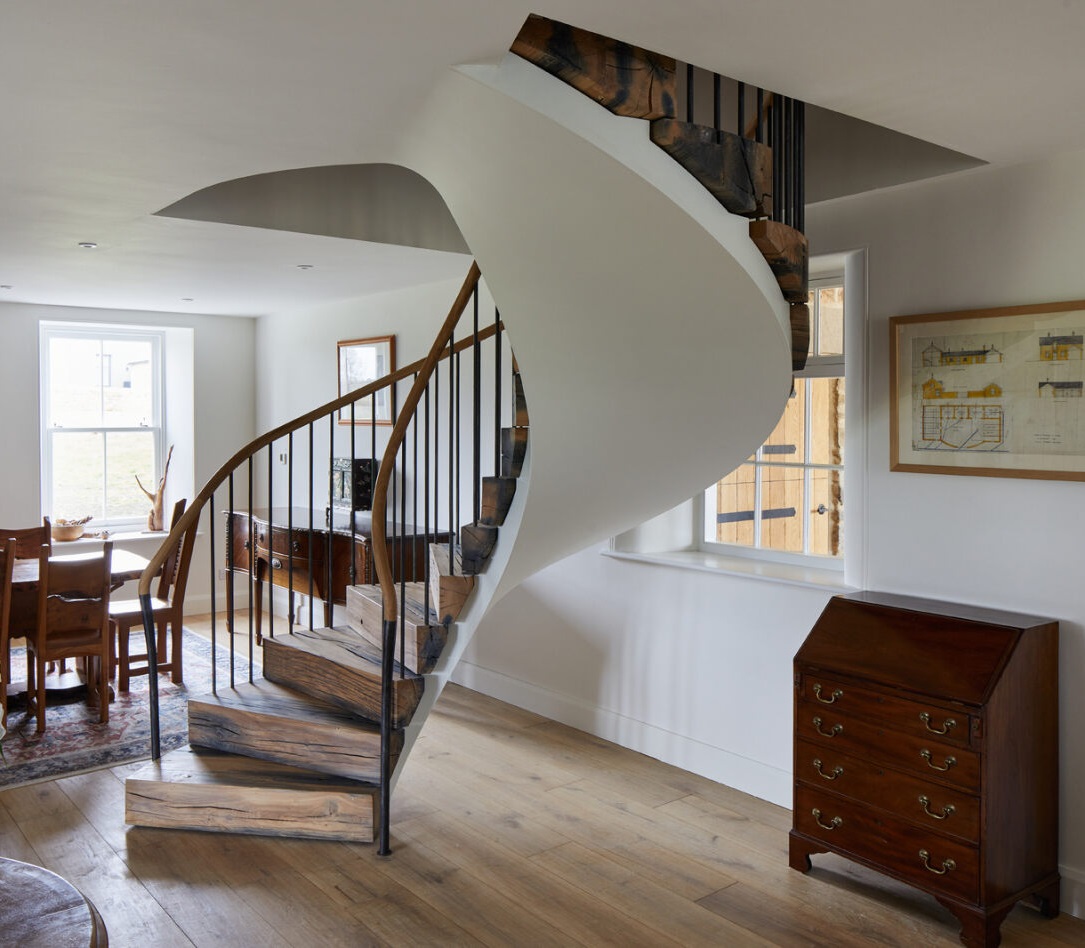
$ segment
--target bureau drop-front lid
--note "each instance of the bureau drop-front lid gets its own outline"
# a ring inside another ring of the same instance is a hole
[[[1032,629],[1055,627],[1054,620],[966,605],[879,592],[865,591],[831,598],[795,657],[795,662],[854,676],[919,693],[975,705],[985,705],[1020,637]]]

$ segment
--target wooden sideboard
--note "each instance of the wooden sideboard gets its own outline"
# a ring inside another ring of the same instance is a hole
[[[794,822],[790,837],[790,866],[805,873],[812,853],[835,852],[928,892],[959,918],[963,944],[991,948],[999,944],[1001,922],[1019,900],[1030,897],[1046,916],[1059,914],[1058,835],[1058,623],[1048,619],[883,593],[864,592],[832,598],[797,654],[794,666]]]
[[[329,525],[325,511],[312,511],[312,530],[309,508],[274,508],[227,512],[227,569],[251,573],[254,583],[256,640],[261,638],[264,581],[290,590],[289,623],[294,624],[294,594],[311,595],[324,603],[324,626],[333,625],[333,604],[345,604],[347,586],[370,584],[376,581],[373,564],[370,514],[355,512],[352,532],[349,511],[332,509],[333,521]],[[429,542],[448,542],[448,533],[424,535],[411,525],[387,540],[395,579],[410,582],[424,579]]]

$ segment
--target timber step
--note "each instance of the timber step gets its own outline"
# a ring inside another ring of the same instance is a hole
[[[462,527],[460,533],[461,542],[460,547],[463,572],[467,575],[476,575],[482,572],[496,544],[499,531],[499,527],[480,523],[472,523]]]
[[[435,605],[440,623],[446,624],[457,619],[464,607],[475,585],[474,575],[464,575],[462,549],[456,545],[450,558],[449,544],[441,543],[430,545],[430,584],[431,600]]]
[[[362,781],[378,782],[380,777],[380,727],[334,705],[265,679],[191,698],[188,704],[189,744]],[[402,746],[402,731],[391,731],[391,747],[393,766]]]
[[[426,585],[419,581],[396,586],[397,592],[402,588],[405,594],[405,607],[400,603],[404,644],[402,662],[406,668],[419,674],[425,674],[432,670],[447,641],[448,628],[438,622],[437,613],[431,606],[426,610]],[[346,606],[349,625],[379,653],[383,645],[383,593],[379,585],[347,586],[346,595]]]
[[[137,826],[364,842],[372,842],[379,811],[379,789],[375,786],[281,764],[202,748],[187,747],[170,752],[128,777],[125,792],[125,821]]]
[[[528,17],[511,47],[511,51],[560,79],[618,115],[649,119],[675,115],[677,79],[675,59],[533,14]]]
[[[516,492],[517,478],[510,476],[486,476],[482,478],[480,504],[479,523],[488,526],[499,526],[504,523]]]
[[[381,652],[349,626],[311,630],[303,629],[263,641],[263,672],[265,678],[339,706],[369,721],[380,723],[381,717]],[[408,724],[420,700],[425,679],[395,664],[392,685],[392,706],[391,729],[401,729]]]
[[[772,151],[768,146],[725,130],[683,122],[670,117],[650,122],[650,138],[699,181],[728,212],[748,217],[771,216],[772,172]]]
[[[524,427],[515,427],[511,428],[503,428],[501,434],[501,472],[503,476],[517,478],[521,473],[526,454],[529,428]]]

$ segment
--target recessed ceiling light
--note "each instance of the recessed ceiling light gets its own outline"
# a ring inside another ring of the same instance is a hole
[[[82,241],[78,243],[79,247],[83,249],[97,249],[98,245],[96,242],[90,241]]]
[[[195,298],[181,298],[182,303],[183,302],[193,302]]]
[[[1,285],[0,286],[0,290],[9,290],[13,288],[13,285],[3,284]]]
[[[300,264],[295,266],[297,269],[306,270],[313,269],[313,265],[309,264]]]

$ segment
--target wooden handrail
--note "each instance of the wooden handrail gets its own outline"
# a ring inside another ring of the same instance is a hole
[[[140,577],[137,590],[140,597],[149,596],[152,582],[158,574],[177,538],[195,525],[212,495],[234,470],[258,451],[284,436],[326,416],[337,410],[392,386],[416,373],[432,373],[433,367],[440,359],[450,357],[447,352],[430,362],[431,354],[386,376],[330,401],[257,437],[240,449],[216,471],[192,501],[185,513],[165,538],[157,551],[150,557],[149,564]],[[477,284],[480,274],[477,264],[473,263],[465,283],[473,281],[472,286]],[[454,351],[459,352],[473,344],[474,337],[457,344]],[[494,334],[496,328],[491,326],[478,334],[481,340]],[[459,311],[460,315],[470,293],[461,290],[457,303],[464,297]],[[442,326],[442,348],[447,344],[448,334]],[[384,479],[386,498],[388,477]],[[378,472],[378,486],[382,477]],[[377,495],[374,491],[374,508]]]
[[[473,263],[458,295],[427,356],[419,369],[414,383],[399,413],[379,466],[373,493],[373,514],[371,519],[373,562],[382,594],[384,623],[397,621],[398,613],[392,569],[386,538],[387,496],[396,456],[404,440],[409,423],[436,366],[441,360],[453,331],[477,286],[481,274],[477,263]],[[478,337],[473,336],[462,341],[461,348],[485,338],[480,332]],[[485,335],[492,335],[495,327],[488,327],[490,331]]]

